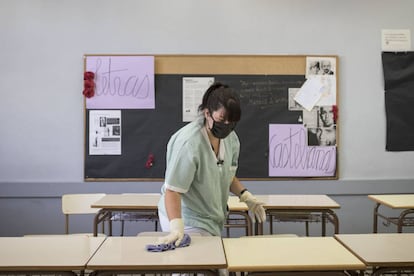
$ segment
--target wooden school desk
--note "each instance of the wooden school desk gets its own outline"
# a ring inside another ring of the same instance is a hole
[[[134,212],[138,215],[158,217],[158,203],[161,196],[160,194],[147,194],[144,193],[140,194],[108,194],[96,202],[91,205],[92,208],[100,208],[100,211],[95,215],[94,222],[94,236],[97,236],[99,223],[102,223],[106,221],[110,221],[112,217],[113,212]],[[109,236],[112,236],[112,225],[110,222],[109,227]]]
[[[229,272],[250,272],[270,272],[286,272],[291,271],[302,272],[321,271],[330,272],[357,271],[365,270],[365,264],[332,237],[244,237],[242,238],[225,238],[223,241]]]
[[[339,221],[334,209],[339,209],[341,206],[327,195],[301,195],[297,194],[293,195],[283,194],[285,195],[256,195],[256,198],[260,201],[264,202],[264,207],[269,219],[270,233],[273,233],[273,218],[283,217],[287,221],[291,220],[293,221],[299,216],[305,214],[310,215],[314,214],[321,215],[322,219],[322,236],[326,236],[326,219],[333,223],[335,234],[339,233]],[[263,234],[263,224],[257,224],[257,234]]]
[[[108,237],[100,248],[87,264],[87,269],[93,270],[99,275],[107,275],[120,273],[125,274],[154,273],[191,272],[197,272],[204,273],[208,275],[215,275],[220,268],[226,268],[226,260],[223,247],[221,237],[210,237],[192,236],[191,246],[163,252],[147,252],[145,246],[148,244],[155,244],[157,237],[150,236],[137,236],[135,237]]]
[[[114,212],[133,212],[138,215],[147,216],[149,215],[158,217],[158,203],[161,195],[157,194],[149,194],[144,193],[140,194],[108,194],[90,206],[93,208],[100,208],[100,211],[95,215],[94,222],[94,236],[96,236],[98,232],[98,225],[106,221],[110,221]],[[225,226],[227,229],[232,228],[238,228],[242,227],[246,229],[246,235],[252,235],[252,221],[248,213],[248,206],[244,203],[240,203],[238,196],[230,196],[228,203],[230,214],[233,217],[228,220]],[[109,236],[112,236],[112,225],[110,222],[109,227]],[[238,216],[240,218],[234,218],[234,216]]]
[[[227,238],[230,235],[229,230],[231,228],[245,228],[246,235],[251,237],[252,233],[253,224],[248,212],[248,207],[245,203],[240,201],[238,196],[229,196],[228,202],[229,214],[225,225],[224,226],[227,231]]]
[[[378,217],[382,218],[386,221],[393,224],[397,225],[397,232],[401,234],[403,226],[414,226],[414,217],[409,215],[414,214],[414,194],[389,194],[387,195],[368,195],[368,198],[376,202],[376,206],[374,207],[373,230],[374,233],[377,233],[378,227]],[[394,209],[400,209],[401,211],[399,217],[390,217],[382,214],[378,211],[381,205]]]
[[[380,234],[343,234],[335,235],[335,238],[362,260],[367,266],[371,266],[373,270],[373,275],[379,275],[384,272],[388,271],[405,270],[410,270],[414,272],[414,251],[413,247],[414,243],[414,233],[382,233]]]
[[[0,237],[0,274],[26,274],[30,273],[41,274],[63,274],[74,275],[73,271],[84,270],[88,261],[105,239],[105,237],[92,237],[76,235],[57,235],[51,236],[48,235],[44,236],[18,237]]]

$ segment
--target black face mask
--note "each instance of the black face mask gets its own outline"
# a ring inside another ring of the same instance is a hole
[[[222,139],[223,139],[229,135],[234,129],[236,125],[236,123],[234,122],[226,124],[227,123],[221,122],[219,122],[215,121],[212,117],[213,121],[213,125],[211,129],[212,134],[217,138]]]

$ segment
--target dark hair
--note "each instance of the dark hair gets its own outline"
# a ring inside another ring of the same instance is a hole
[[[318,61],[313,61],[315,62],[311,62],[310,67],[310,68],[317,67],[319,70],[320,68],[320,62]]]
[[[236,93],[227,85],[221,84],[223,83],[216,82],[209,87],[206,91],[203,97],[202,102],[199,107],[199,112],[207,108],[210,114],[224,106],[226,112],[226,117],[225,119],[231,122],[238,122],[241,117],[241,112],[240,101]]]

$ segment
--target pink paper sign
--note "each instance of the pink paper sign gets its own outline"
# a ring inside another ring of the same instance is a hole
[[[155,109],[154,74],[154,56],[88,56],[86,59],[86,71],[90,71],[95,73],[95,95],[91,98],[86,98],[86,107],[89,109]]]
[[[269,176],[292,177],[301,177],[334,176],[336,171],[336,146],[308,146],[307,131],[301,124],[269,124]]]

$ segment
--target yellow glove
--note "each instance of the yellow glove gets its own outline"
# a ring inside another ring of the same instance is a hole
[[[240,202],[245,202],[249,209],[249,211],[253,213],[253,221],[255,221],[255,217],[259,223],[262,223],[266,221],[266,213],[264,208],[263,207],[264,203],[257,200],[249,191],[245,191],[240,197]]]
[[[172,219],[170,222],[170,232],[167,236],[161,237],[158,239],[157,244],[168,244],[174,242],[176,246],[179,246],[184,236],[184,224],[182,219],[180,218],[175,218],[177,219]]]

